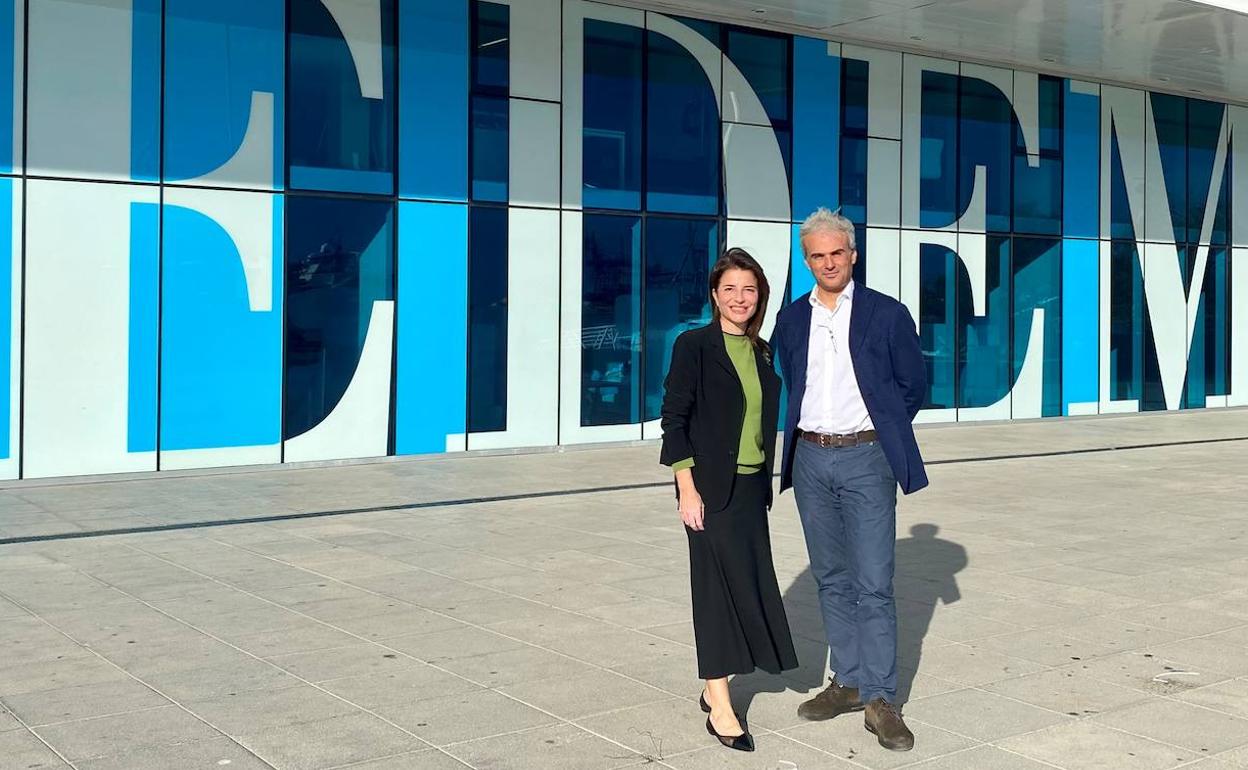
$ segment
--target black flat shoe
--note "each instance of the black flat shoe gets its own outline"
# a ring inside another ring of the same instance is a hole
[[[722,745],[728,748],[740,751],[751,752],[755,751],[755,747],[752,735],[748,732],[744,732],[740,735],[736,736],[724,736],[717,733],[709,717],[706,722],[706,728],[709,734],[717,738]]]

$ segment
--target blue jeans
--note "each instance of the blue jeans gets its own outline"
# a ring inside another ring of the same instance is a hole
[[[879,442],[844,448],[823,447],[799,438],[793,468],[794,492],[804,532],[830,650],[830,665],[840,684],[858,688],[864,703],[878,697],[895,703],[897,680],[897,627],[893,583],[897,483]]]

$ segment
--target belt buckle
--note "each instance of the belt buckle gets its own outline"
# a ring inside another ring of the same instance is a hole
[[[819,445],[823,448],[830,448],[834,446],[835,435],[825,434],[818,434],[819,438]]]

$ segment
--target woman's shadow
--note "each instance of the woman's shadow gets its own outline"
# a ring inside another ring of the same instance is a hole
[[[937,537],[939,526],[925,523],[911,526],[910,536],[896,541],[896,574],[894,587],[898,616],[898,702],[906,703],[921,661],[923,641],[928,632],[938,602],[952,604],[961,598],[954,576],[968,565],[967,550],[957,543]],[[798,655],[799,667],[778,677],[759,672],[733,677],[732,696],[739,713],[746,715],[755,695],[762,692],[781,692],[790,688],[812,695],[826,687],[828,672],[828,648],[814,580],[808,566],[785,591],[784,602]]]

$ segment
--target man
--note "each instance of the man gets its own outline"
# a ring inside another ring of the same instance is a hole
[[[853,224],[842,216],[821,207],[802,223],[799,239],[817,287],[779,312],[773,343],[789,393],[780,489],[794,488],[830,648],[831,682],[827,689],[798,708],[800,717],[818,721],[863,708],[866,727],[886,749],[911,750],[914,740],[896,704],[897,624],[893,590],[896,492],[898,484],[907,495],[928,484],[911,424],[926,396],[926,372],[914,323],[904,304],[852,281],[852,271],[857,259]]]

